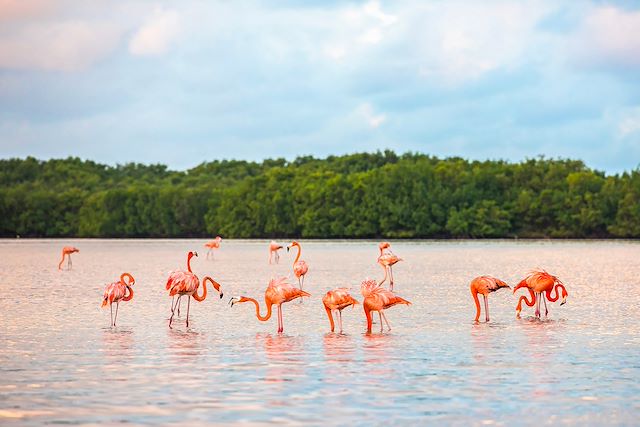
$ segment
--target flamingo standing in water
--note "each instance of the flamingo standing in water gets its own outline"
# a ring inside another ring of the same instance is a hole
[[[269,264],[273,263],[272,262],[272,257],[275,253],[275,263],[278,264],[279,262],[280,256],[278,252],[279,250],[283,248],[283,246],[272,240],[270,243],[269,248]]]
[[[391,330],[390,325],[384,314],[384,310],[398,304],[403,304],[410,305],[410,302],[396,295],[392,292],[377,284],[375,280],[364,280],[361,285],[361,292],[364,297],[363,306],[367,320],[367,333],[371,333],[372,323],[372,316],[371,312],[376,311],[379,313],[380,319],[381,332],[383,332],[383,318],[386,323],[389,331]]]
[[[212,241],[207,242],[204,246],[208,248],[206,259],[209,259],[210,255],[211,255],[212,260],[214,258],[214,254],[213,250],[219,248],[222,239],[219,235]]]
[[[332,311],[337,310],[339,314],[339,319],[340,333],[343,332],[341,313],[344,308],[358,304],[358,301],[350,295],[347,288],[337,288],[327,292],[322,301],[329,319],[331,330],[331,332],[334,332],[334,321]]]
[[[297,241],[293,241],[287,248],[287,253],[292,247],[297,247],[298,249],[297,255],[293,263],[293,270],[295,275],[298,280],[299,286],[302,291],[304,283],[304,278],[308,271],[308,264],[304,261],[299,259],[301,255],[301,246]]]
[[[306,297],[310,297],[309,293],[290,285],[285,277],[277,279],[271,279],[265,292],[265,304],[268,312],[263,317],[260,313],[259,303],[255,299],[243,296],[233,297],[230,300],[230,305],[232,306],[237,303],[252,302],[255,306],[256,312],[256,316],[259,321],[265,321],[269,320],[272,314],[272,306],[276,303],[278,310],[278,333],[283,333],[282,304],[293,300],[297,298]]]
[[[486,322],[489,322],[488,294],[502,288],[510,288],[506,283],[496,278],[489,276],[480,276],[472,279],[470,286],[471,295],[473,296],[476,307],[476,313],[475,322],[478,322],[481,312],[478,294],[482,294],[484,299],[485,315]]]
[[[189,251],[187,255],[187,269],[189,273],[193,273],[192,272],[190,264],[191,259],[195,256],[197,257],[198,256],[197,252],[193,251],[193,252]],[[171,309],[172,315],[177,305],[178,316],[180,316],[180,304],[176,304],[176,306],[174,306],[175,298],[175,296],[173,296],[171,304]],[[170,277],[175,274],[176,274],[183,271],[180,270],[176,270],[170,273]],[[170,290],[170,285],[168,281],[165,289]]]
[[[190,265],[190,261],[193,256],[197,256],[197,253],[189,252],[187,262],[189,271],[175,271],[170,274],[165,288],[169,291],[169,295],[173,297],[178,296],[177,300],[174,305],[172,300],[171,316],[169,320],[169,328],[171,326],[175,311],[176,306],[179,306],[182,296],[188,296],[188,304],[186,320],[186,326],[189,327],[189,318],[190,300],[192,296],[196,301],[201,302],[205,300],[207,296],[207,282],[210,282],[214,289],[219,293],[221,299],[224,296],[219,283],[208,276],[204,277],[202,283],[203,292],[200,296],[196,293],[200,285],[199,279],[195,274],[191,272]]]
[[[385,280],[386,278],[386,270],[389,269],[390,283],[390,290],[393,291],[394,280],[393,279],[392,266],[398,262],[403,260],[391,252],[384,252],[384,249],[389,247],[387,246],[383,248],[383,244],[391,245],[387,243],[389,242],[384,242],[379,245],[380,250],[380,254],[377,261],[385,270]]]
[[[58,266],[59,271],[60,270],[64,261],[66,255],[68,258],[68,264],[67,262],[68,269],[71,269],[72,267],[71,254],[79,251],[80,250],[76,248],[71,246],[64,246],[62,250],[62,258]]]
[[[111,310],[111,322],[110,326],[116,326],[117,315],[120,301],[130,301],[133,297],[134,294],[132,288],[136,281],[130,273],[124,273],[120,276],[120,280],[107,285],[104,292],[101,307],[105,307],[108,303]],[[112,305],[115,301],[116,305],[116,313],[114,319]]]
[[[540,300],[543,301],[545,308],[545,316],[549,315],[544,293],[546,293],[546,298],[551,302],[555,302],[560,298],[559,289],[561,290],[562,300],[560,305],[565,305],[568,294],[564,285],[557,277],[550,274],[543,270],[534,270],[515,286],[513,291],[514,293],[520,288],[527,288],[532,299],[531,301],[527,300],[525,296],[520,297],[516,310],[517,317],[520,317],[521,305],[523,301],[529,306],[536,304],[535,316],[539,318],[541,314],[540,311]],[[551,294],[555,291],[555,295]]]

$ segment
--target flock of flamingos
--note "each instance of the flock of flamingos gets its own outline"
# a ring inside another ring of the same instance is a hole
[[[393,290],[394,284],[392,266],[402,260],[393,253],[389,242],[380,242],[377,261],[384,270],[384,278],[379,282],[372,280],[364,280],[361,285],[361,293],[364,298],[362,304],[367,322],[367,333],[371,333],[373,320],[372,313],[377,312],[380,319],[380,332],[383,332],[383,319],[389,330],[392,330],[384,312],[387,308],[400,304],[410,305],[409,301],[395,294]],[[244,296],[232,297],[230,301],[231,306],[241,303],[250,302],[254,304],[258,320],[266,321],[271,318],[273,305],[277,306],[278,333],[282,333],[284,329],[282,313],[282,304],[299,298],[312,296],[303,290],[304,278],[308,271],[308,265],[304,260],[300,260],[301,245],[295,241],[287,246],[287,251],[297,247],[297,255],[293,263],[293,272],[298,281],[298,288],[288,283],[286,278],[271,279],[265,292],[266,315],[262,315],[257,299]],[[198,254],[190,251],[187,256],[187,270],[176,270],[170,273],[166,285],[166,289],[172,298],[169,324],[170,328],[176,311],[180,317],[180,305],[182,297],[187,296],[187,305],[186,326],[189,327],[189,314],[191,297],[199,303],[207,298],[207,281],[223,298],[223,293],[220,284],[208,276],[204,277],[201,288],[199,279],[191,270],[191,259]],[[546,317],[548,312],[546,301],[555,302],[562,296],[561,306],[565,303],[568,294],[564,285],[558,278],[542,270],[536,270],[531,272],[513,288],[513,294],[522,287],[527,289],[530,299],[525,295],[519,298],[516,308],[516,314],[519,318],[523,302],[530,307],[535,306],[535,317],[541,317],[540,302],[544,303]],[[105,289],[102,302],[102,308],[109,304],[111,311],[111,327],[116,325],[119,302],[132,300],[134,294],[132,287],[136,281],[130,273],[123,273],[118,281],[108,284]],[[337,288],[327,292],[322,300],[329,320],[331,332],[335,329],[334,314],[337,310],[340,333],[343,333],[341,313],[344,308],[360,304],[349,292],[347,288]],[[490,293],[502,288],[511,288],[503,281],[491,276],[478,276],[471,281],[470,289],[476,308],[475,322],[479,322],[481,307],[478,295],[482,294],[484,301],[485,320],[489,323],[488,297]],[[58,269],[61,269],[66,257],[68,269],[72,267],[71,254],[80,251],[74,247],[64,247]],[[269,264],[274,258],[277,264],[280,257],[278,252],[283,246],[271,240],[269,247]],[[208,249],[207,258],[214,255],[213,250],[220,247],[221,237],[217,236],[215,240],[204,244]],[[116,306],[115,318],[112,310],[114,302]],[[389,278],[389,289],[383,286]]]

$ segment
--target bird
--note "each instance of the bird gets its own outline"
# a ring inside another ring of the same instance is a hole
[[[280,255],[279,255],[278,251],[283,248],[283,246],[272,240],[269,245],[269,264],[273,263],[272,262],[272,257],[275,253],[275,263],[278,264],[279,262]]]
[[[380,242],[378,246],[379,246],[380,253],[382,254],[385,249],[389,250],[387,251],[391,253],[392,253],[391,249],[391,243],[387,241],[382,241],[384,242]]]
[[[58,270],[61,270],[63,262],[64,262],[65,256],[68,256],[68,264],[67,262],[68,269],[71,269],[72,267],[71,254],[79,251],[80,250],[76,248],[71,246],[64,246],[62,250],[62,258],[58,266]]]
[[[208,248],[206,259],[209,259],[210,255],[211,255],[212,260],[214,258],[214,254],[213,250],[219,248],[222,239],[219,235],[212,241],[207,242],[204,246]]]
[[[293,300],[297,298],[310,297],[310,294],[289,284],[286,277],[282,277],[277,279],[271,279],[265,292],[265,303],[267,311],[266,315],[261,316],[259,304],[255,299],[243,296],[232,297],[229,302],[232,308],[235,303],[252,302],[255,306],[257,319],[262,322],[269,320],[272,314],[272,306],[276,303],[278,311],[278,333],[282,333],[284,329],[282,314],[282,304]]]
[[[563,283],[556,277],[543,270],[533,270],[521,281],[514,287],[514,293],[521,288],[528,288],[529,292],[532,297],[531,303],[525,297],[521,297],[516,308],[516,314],[519,318],[521,310],[521,304],[523,300],[529,306],[536,305],[535,316],[540,318],[540,300],[542,300],[545,306],[545,316],[549,315],[544,293],[549,301],[554,302],[560,298],[559,291],[561,289],[562,300],[560,305],[565,305],[568,294]],[[551,294],[555,291],[555,296]]]
[[[379,313],[380,319],[381,332],[383,332],[383,318],[387,325],[389,332],[391,329],[390,325],[384,314],[384,310],[398,304],[403,304],[410,305],[410,302],[398,296],[381,286],[374,280],[367,279],[361,283],[361,292],[364,298],[362,305],[367,319],[367,333],[371,333],[372,321],[372,317],[371,312],[376,311]]]
[[[187,255],[187,269],[189,273],[192,273],[190,262],[192,257],[195,256],[197,257],[198,255],[196,251],[190,251]],[[178,316],[180,316],[180,305],[179,303],[174,306],[175,299],[175,295],[172,299],[171,305],[171,309],[172,315],[177,305]],[[176,270],[172,272],[171,271],[170,276],[176,274],[184,271],[178,270]],[[167,284],[166,289],[170,291],[169,283],[168,281]]]
[[[331,332],[334,332],[334,321],[332,313],[333,310],[337,310],[339,314],[340,333],[343,332],[341,313],[343,309],[350,306],[354,306],[360,303],[350,295],[347,288],[337,288],[327,292],[322,300],[330,323]]]
[[[488,294],[502,288],[511,288],[504,281],[490,276],[480,276],[472,279],[470,286],[471,295],[473,296],[476,307],[476,313],[475,322],[478,322],[481,313],[481,309],[479,301],[478,294],[482,294],[484,299],[485,317],[486,322],[489,322]]]
[[[390,290],[393,291],[394,281],[393,279],[392,266],[398,262],[403,260],[391,252],[383,252],[382,243],[380,249],[380,254],[377,261],[385,270],[385,279],[382,281],[386,280],[386,270],[389,269],[390,283]],[[379,283],[382,284],[383,282]]]
[[[186,320],[186,326],[189,327],[189,318],[190,300],[192,296],[196,301],[201,302],[205,300],[207,296],[207,282],[210,282],[213,287],[219,294],[221,299],[223,295],[220,284],[208,276],[204,277],[202,283],[203,292],[200,296],[196,293],[200,285],[199,279],[195,274],[190,271],[190,261],[193,256],[198,256],[194,253],[189,251],[188,258],[188,267],[189,271],[182,271],[180,270],[170,273],[165,289],[169,290],[169,295],[173,297],[178,296],[174,306],[172,301],[171,317],[169,319],[169,327],[171,327],[173,318],[175,313],[175,306],[179,305],[181,299],[184,295],[188,297],[188,304]]]
[[[308,271],[308,264],[304,261],[299,259],[301,255],[301,246],[297,241],[293,241],[287,248],[287,252],[294,247],[298,247],[298,252],[296,257],[293,263],[293,268],[294,274],[298,280],[298,283],[301,291],[303,288],[304,282],[304,278]]]
[[[130,301],[133,297],[134,293],[131,287],[135,284],[135,280],[130,273],[124,273],[120,275],[120,280],[107,285],[104,292],[101,307],[105,307],[108,303],[111,310],[111,322],[110,326],[116,326],[117,315],[120,301]],[[113,315],[112,305],[115,301],[116,305],[115,319]]]

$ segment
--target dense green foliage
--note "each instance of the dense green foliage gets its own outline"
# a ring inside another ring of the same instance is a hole
[[[439,237],[640,237],[640,170],[613,176],[589,169],[581,161],[567,160],[531,159],[517,164],[500,161],[469,161],[459,158],[440,159],[426,155],[409,153],[399,156],[390,151],[326,157],[326,159],[299,157],[291,163],[279,158],[258,163],[242,161],[212,161],[183,172],[171,171],[162,165],[129,164],[112,167],[78,159],[40,161],[33,158],[0,160],[0,236],[171,237],[175,236],[272,237],[377,237],[416,238]]]

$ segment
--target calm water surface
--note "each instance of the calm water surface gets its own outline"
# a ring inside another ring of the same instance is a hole
[[[293,256],[283,251],[280,265],[267,265],[267,241],[224,241],[214,260],[206,260],[202,240],[28,240],[0,240],[0,425],[131,423],[138,424],[316,424],[421,425],[426,422],[462,425],[599,425],[604,424],[637,425],[640,414],[640,244],[636,242],[395,242],[392,249],[405,260],[395,267],[396,292],[414,305],[394,307],[386,312],[393,329],[390,333],[365,335],[365,320],[361,307],[344,310],[345,335],[329,333],[321,298],[328,289],[347,285],[360,300],[359,282],[366,277],[380,278],[382,269],[376,265],[377,245],[373,242],[302,242],[304,258],[311,268],[304,286],[313,296],[302,304],[289,303],[284,306],[285,334],[276,334],[276,318],[264,323],[258,322],[252,305],[228,306],[230,295],[262,296],[270,277],[290,274]],[[467,283],[478,274],[492,274],[512,284],[534,267],[545,268],[565,281],[569,294],[567,305],[551,304],[549,318],[537,321],[527,306],[520,321],[514,318],[515,297],[507,290],[490,296],[491,323],[473,324],[474,308]],[[182,317],[171,330],[167,325],[170,300],[164,288],[168,271],[185,266],[187,250],[196,249],[202,255],[191,262],[196,275],[211,275],[222,284],[225,296],[222,301],[214,294],[201,303],[191,303],[191,326],[187,330]],[[136,277],[134,300],[121,304],[117,328],[109,328],[109,310],[99,308],[104,286],[127,270]],[[80,248],[71,271],[57,271],[60,249],[70,243]]]

